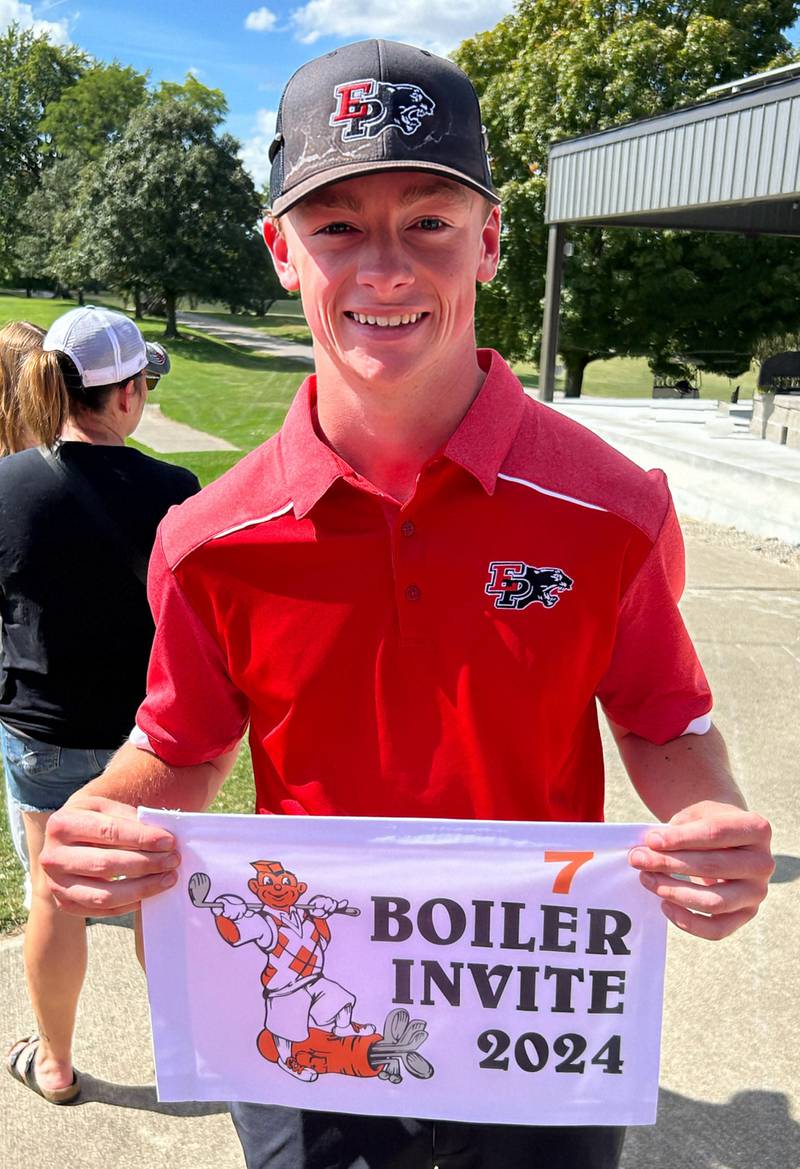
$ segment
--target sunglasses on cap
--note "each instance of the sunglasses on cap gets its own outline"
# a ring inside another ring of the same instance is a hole
[[[156,388],[161,377],[170,371],[170,359],[164,347],[159,342],[146,342],[147,365],[144,370],[148,391],[153,392]]]

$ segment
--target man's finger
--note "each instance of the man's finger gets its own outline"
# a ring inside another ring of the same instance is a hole
[[[634,868],[645,871],[677,875],[701,877],[711,880],[718,879],[768,879],[774,869],[774,861],[767,850],[744,847],[689,851],[661,852],[640,846],[630,850],[629,861]]]
[[[166,890],[174,885],[178,875],[173,871],[159,875],[105,882],[82,877],[66,878],[63,882],[49,881],[51,892],[59,908],[66,913],[87,917],[116,916],[136,908],[142,900]]]
[[[46,869],[47,875],[57,883],[63,884],[68,879],[76,879],[84,876],[91,880],[107,881],[119,878],[134,878],[158,874],[177,869],[180,863],[180,855],[176,852],[146,852],[103,847],[75,845],[70,847],[55,846],[51,848]]]
[[[727,914],[716,916],[703,916],[669,902],[662,901],[661,908],[670,921],[683,931],[708,940],[720,940],[730,935],[753,918],[757,911],[757,907],[752,907]]]
[[[71,845],[82,844],[144,851],[163,852],[174,851],[176,842],[173,835],[161,827],[144,823],[133,817],[120,814],[116,809],[125,809],[126,805],[104,800],[105,809],[88,808],[81,805],[65,806],[49,818],[43,861],[46,867],[49,842]]]
[[[748,881],[725,881],[712,885],[697,884],[659,874],[640,873],[641,884],[666,902],[692,911],[716,916],[734,913],[749,907],[757,907],[766,895],[766,884],[760,886]]]
[[[733,810],[731,814],[723,813],[701,817],[686,822],[661,825],[645,834],[644,845],[656,851],[707,850],[747,847],[768,848],[771,835],[770,824],[762,817],[754,813]]]

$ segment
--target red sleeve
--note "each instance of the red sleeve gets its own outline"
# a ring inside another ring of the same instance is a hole
[[[231,945],[235,945],[240,939],[240,933],[236,923],[221,915],[214,918],[217,930],[221,937]]]
[[[665,516],[654,544],[629,585],[621,601],[616,637],[610,665],[597,690],[597,696],[612,720],[628,730],[652,742],[663,743],[682,734],[692,720],[708,713],[712,705],[711,691],[678,608],[685,581],[683,540],[672,502],[668,496]]]
[[[191,766],[211,760],[233,749],[241,739],[248,722],[247,698],[232,684],[220,646],[191,607],[165,557],[159,528],[151,559],[148,577],[148,595],[156,627],[148,672],[147,694],[135,718],[137,728],[146,738],[152,752],[172,766]]]

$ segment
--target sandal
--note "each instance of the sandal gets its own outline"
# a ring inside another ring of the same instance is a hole
[[[77,1071],[73,1070],[73,1083],[64,1088],[47,1091],[41,1087],[36,1079],[35,1060],[40,1040],[38,1035],[32,1035],[15,1043],[9,1050],[6,1057],[6,1068],[12,1077],[49,1102],[60,1105],[71,1103],[81,1092],[81,1084]]]

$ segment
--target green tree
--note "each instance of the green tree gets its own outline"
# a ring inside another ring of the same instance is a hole
[[[84,289],[93,282],[91,257],[87,250],[85,226],[79,201],[82,172],[80,162],[73,156],[53,162],[43,174],[40,184],[27,198],[21,219],[26,223],[16,243],[16,268],[26,283],[44,280],[52,285],[57,295],[64,295],[74,287],[82,304]]]
[[[50,102],[38,127],[39,133],[45,137],[44,151],[59,158],[76,157],[87,162],[98,159],[109,143],[117,140],[124,131],[131,113],[145,101],[147,76],[115,62],[109,65],[95,63],[72,85],[63,91],[56,101]]]
[[[221,90],[204,86],[192,73],[187,73],[185,80],[182,84],[174,82],[162,81],[154,95],[154,101],[168,105],[179,102],[213,120],[215,125],[219,124],[228,112],[227,102]]]
[[[285,295],[260,232],[254,230],[243,245],[238,269],[232,273],[223,298],[232,313],[246,311],[264,317],[276,299]]]
[[[74,84],[86,67],[87,59],[77,48],[55,46],[45,37],[12,23],[0,36],[0,276],[13,273],[15,245],[20,231],[20,213],[26,198],[38,184],[44,161],[39,148],[39,126],[48,105],[58,99],[66,88]]]
[[[478,331],[484,343],[500,342],[511,357],[536,357],[539,344],[546,250],[544,212],[548,151],[551,141],[583,134],[701,100],[710,86],[791,60],[791,46],[782,33],[796,20],[800,6],[790,0],[645,0],[623,3],[599,0],[521,0],[514,13],[489,31],[463,43],[455,55],[478,89],[493,155],[493,171],[504,200],[504,257],[496,284],[479,291]],[[567,370],[567,393],[579,395],[586,363],[610,353],[647,353],[658,364],[669,352],[751,347],[770,313],[791,311],[784,289],[792,284],[791,266],[800,258],[800,245],[731,236],[587,228],[571,230],[575,253],[566,266],[559,348]],[[779,272],[781,292],[766,289],[764,271]],[[794,328],[800,314],[796,313],[777,327]],[[793,299],[800,305],[800,276]],[[735,295],[725,282],[735,280]]]
[[[157,100],[134,112],[122,137],[109,146],[88,177],[81,202],[83,219],[87,226],[84,243],[98,277],[110,286],[126,290],[145,289],[163,296],[167,318],[166,337],[176,336],[176,303],[182,294],[226,300],[228,287],[234,286],[260,209],[255,189],[238,156],[238,143],[229,135],[216,133],[221,114],[206,112],[195,103],[179,100]]]

